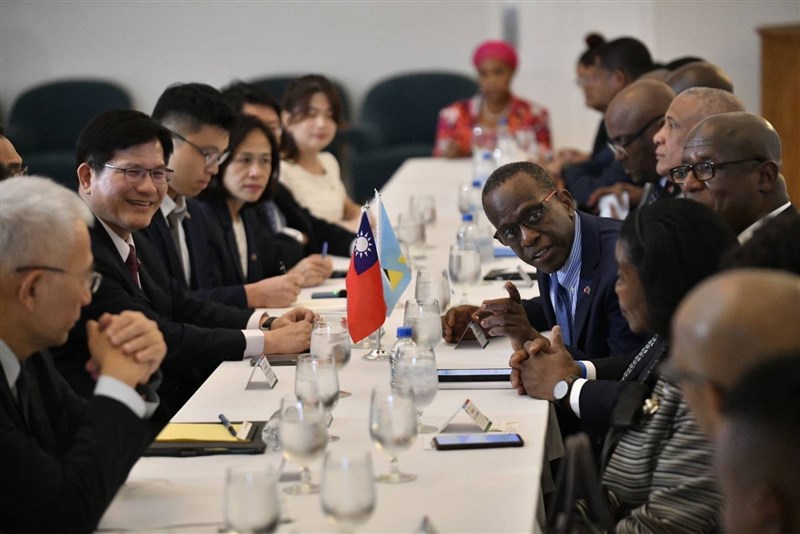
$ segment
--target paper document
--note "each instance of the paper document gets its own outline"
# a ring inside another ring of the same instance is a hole
[[[239,441],[235,436],[231,435],[225,427],[219,423],[169,423],[156,438],[156,442],[230,442],[235,443]],[[242,424],[240,423],[235,423],[231,425],[238,432]]]

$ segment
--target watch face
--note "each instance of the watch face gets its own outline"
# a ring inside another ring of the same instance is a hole
[[[566,380],[562,380],[557,382],[553,390],[553,395],[556,400],[560,400],[564,398],[568,392],[569,386],[568,382]]]

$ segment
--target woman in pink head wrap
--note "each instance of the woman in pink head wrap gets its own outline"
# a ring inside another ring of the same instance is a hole
[[[551,147],[548,112],[545,107],[515,97],[510,90],[511,81],[518,63],[517,54],[513,47],[504,41],[490,40],[479,45],[473,55],[473,62],[478,72],[480,93],[471,98],[455,102],[440,111],[434,156],[455,158],[471,156],[473,148],[473,129],[477,126],[490,135],[486,136],[491,141],[500,121],[505,119],[512,134],[521,136],[520,132],[533,133],[540,152],[548,152]]]

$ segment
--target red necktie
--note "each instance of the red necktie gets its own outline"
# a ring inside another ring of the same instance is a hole
[[[137,286],[141,288],[138,269],[138,262],[134,246],[129,244],[130,252],[125,262],[130,274],[133,281]]]

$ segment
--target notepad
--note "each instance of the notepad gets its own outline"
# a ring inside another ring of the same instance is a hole
[[[238,442],[237,438],[230,434],[223,424],[217,423],[169,423],[156,438],[156,442],[229,442],[233,443]],[[243,424],[240,423],[232,424],[234,429],[238,432]]]

